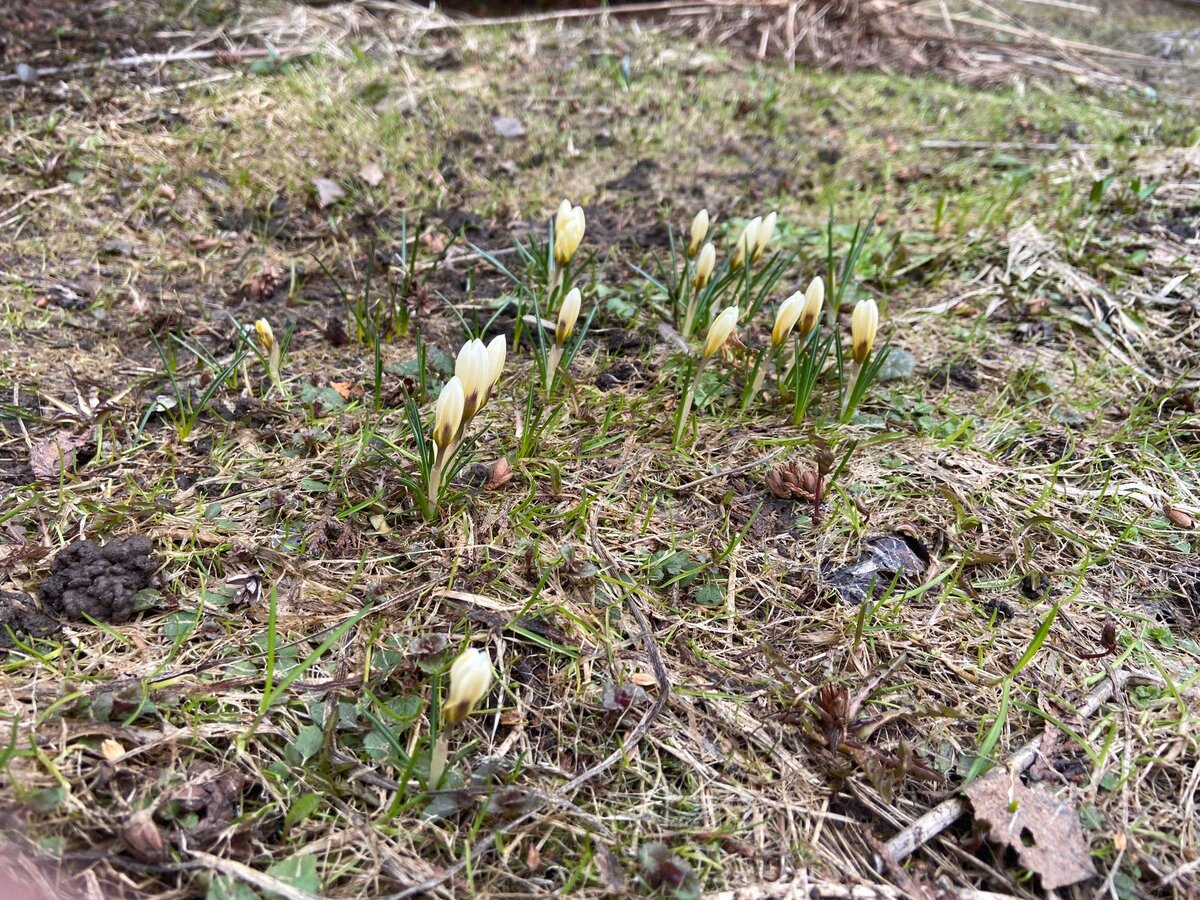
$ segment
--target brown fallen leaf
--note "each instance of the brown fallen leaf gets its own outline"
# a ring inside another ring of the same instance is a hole
[[[75,434],[65,429],[56,433],[52,437],[34,444],[30,454],[30,466],[36,478],[43,481],[57,481],[63,473],[74,469],[77,457],[77,451],[91,441],[91,433]]]
[[[162,836],[149,811],[142,810],[133,814],[122,828],[121,838],[132,854],[141,861],[148,864],[158,863],[166,857],[167,849]]]
[[[993,841],[1010,847],[1016,852],[1022,865],[1040,876],[1043,890],[1050,891],[1095,877],[1095,872],[1077,813],[1072,807],[1040,787],[1026,788],[1019,774],[1006,770],[999,770],[966,786],[964,791],[974,810],[976,821],[988,826],[987,836]]]
[[[640,687],[647,687],[657,685],[657,680],[653,674],[642,672],[632,673],[629,679],[631,683]]]
[[[488,480],[485,485],[485,490],[496,490],[507,484],[513,478],[513,471],[508,461],[505,457],[501,457],[496,460],[492,467]]]
[[[123,746],[117,741],[110,738],[102,741],[100,749],[102,754],[107,761],[112,762],[124,755],[125,751]]]

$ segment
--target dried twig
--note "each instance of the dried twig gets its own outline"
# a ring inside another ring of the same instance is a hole
[[[90,60],[63,66],[38,69],[36,75],[40,77],[64,74],[101,68],[110,68],[114,69],[135,68],[145,65],[159,65],[180,62],[191,62],[218,59],[255,59],[270,56],[274,52],[278,53],[281,59],[287,59],[289,53],[304,52],[294,48],[283,51],[275,51],[265,48],[243,48],[237,49],[194,51],[172,51],[110,59]],[[0,75],[0,83],[20,80],[20,76],[16,74]]]

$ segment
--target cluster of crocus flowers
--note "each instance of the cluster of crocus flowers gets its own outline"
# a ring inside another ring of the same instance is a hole
[[[448,695],[441,709],[442,728],[439,733],[431,755],[429,785],[434,790],[440,782],[448,757],[450,729],[468,717],[477,705],[490,691],[494,678],[493,666],[486,652],[475,648],[468,648],[455,659],[449,670],[449,688]]]
[[[268,374],[271,382],[282,390],[280,375],[281,357],[281,348],[274,335],[272,327],[266,318],[260,318],[253,324],[258,344],[266,355]]]
[[[716,251],[712,242],[706,240],[710,230],[710,216],[706,208],[696,213],[691,222],[689,240],[686,250],[682,276],[679,281],[680,300],[687,298],[686,309],[682,327],[682,334],[685,339],[690,338],[700,296],[709,283],[716,264]],[[689,274],[689,260],[691,265]]]
[[[816,276],[804,292],[797,291],[785,300],[778,310],[772,331],[771,340],[772,347],[778,347],[784,343],[794,330],[802,343],[813,330],[819,318],[823,305],[825,293],[823,278]]]
[[[481,339],[468,340],[460,350],[456,358],[454,375],[444,385],[436,402],[432,438],[436,448],[436,454],[429,472],[426,490],[427,500],[431,511],[437,508],[442,476],[448,461],[461,442],[471,421],[486,405],[501,375],[507,352],[507,339],[501,334],[485,345]]]

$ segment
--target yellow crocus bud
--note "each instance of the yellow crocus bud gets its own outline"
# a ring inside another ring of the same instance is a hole
[[[570,202],[564,199],[557,212],[555,223],[554,246],[554,259],[560,265],[566,265],[572,259],[582,240],[586,227],[586,221],[583,209],[579,206],[571,207]]]
[[[713,244],[708,241],[700,251],[696,263],[692,282],[695,290],[701,290],[709,283],[716,261],[716,252]]]
[[[581,309],[581,293],[578,287],[571,289],[563,300],[558,316],[556,331],[556,343],[561,346],[565,344],[573,331]]]
[[[263,350],[270,351],[275,345],[275,340],[271,326],[269,322],[266,318],[259,318],[254,325],[258,341]]]
[[[737,270],[745,264],[747,257],[751,255],[758,246],[758,233],[762,223],[762,217],[757,217],[749,221],[739,237],[730,265],[732,269]]]
[[[862,364],[872,348],[875,340],[878,327],[879,317],[878,307],[873,299],[858,301],[853,311],[851,319],[852,345],[852,354],[856,363]]]
[[[777,347],[786,341],[804,310],[805,296],[802,292],[795,292],[782,303],[777,313],[771,336],[772,346]]]
[[[805,293],[805,302],[797,324],[801,337],[807,336],[813,329],[820,317],[825,295],[825,286],[822,278],[818,275],[810,283]]]
[[[739,311],[737,306],[730,306],[721,312],[709,327],[702,353],[704,360],[709,359],[722,348],[734,332],[738,321]]]
[[[690,241],[688,249],[688,257],[694,257],[704,242],[708,232],[710,221],[707,209],[702,209],[694,217],[691,224]]]
[[[757,261],[761,258],[774,234],[776,225],[777,213],[771,211],[761,222],[755,233],[751,256],[751,261]]]
[[[493,668],[487,654],[480,649],[470,648],[460,654],[451,666],[449,674],[450,680],[449,695],[442,709],[443,720],[448,725],[457,724],[469,715],[479,701],[483,699],[490,690],[493,678]]]
[[[491,374],[492,362],[487,349],[481,340],[473,339],[464,344],[456,358],[455,375],[460,380],[464,395],[463,422],[469,421],[485,405],[492,383]]]
[[[490,362],[490,376],[491,386],[495,385],[501,375],[506,357],[507,347],[505,335],[499,335],[489,342],[486,349]]]
[[[458,431],[463,418],[464,404],[464,392],[459,376],[453,376],[443,387],[436,403],[433,439],[439,450],[439,455],[445,453]]]

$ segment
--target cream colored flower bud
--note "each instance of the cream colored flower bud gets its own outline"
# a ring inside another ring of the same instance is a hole
[[[738,321],[739,311],[737,306],[731,306],[722,311],[712,323],[707,334],[703,349],[703,359],[709,359],[722,348],[734,332]]]
[[[490,380],[493,387],[500,378],[506,358],[507,346],[505,335],[498,335],[489,342],[486,349],[490,362]]]
[[[879,317],[878,307],[873,299],[858,301],[853,311],[851,321],[852,343],[852,354],[856,363],[862,364],[872,348],[875,340],[878,327]]]
[[[554,259],[560,265],[566,265],[572,259],[582,240],[586,229],[585,211],[579,206],[571,207],[569,201],[564,200],[560,206],[556,215],[554,242]]]
[[[563,346],[573,331],[581,309],[581,293],[578,287],[571,289],[563,300],[558,316],[555,339],[558,345]]]
[[[439,450],[439,455],[445,452],[457,433],[463,417],[464,405],[464,392],[459,376],[453,376],[443,387],[436,403],[433,439]]]
[[[742,267],[758,246],[758,233],[762,223],[762,217],[757,217],[749,221],[740,235],[730,263],[731,268],[736,270]]]
[[[713,244],[708,241],[700,251],[696,261],[693,279],[693,287],[698,291],[706,287],[710,279],[716,263],[716,252]]]
[[[707,209],[702,209],[696,214],[691,223],[690,240],[688,251],[688,257],[694,257],[703,244],[708,233],[710,221]]]
[[[461,382],[465,401],[462,421],[467,422],[485,405],[492,383],[491,374],[492,364],[489,352],[481,340],[473,339],[464,344],[456,358],[455,374]]]
[[[763,255],[775,232],[777,216],[777,212],[770,212],[761,222],[754,236],[754,244],[752,248],[751,261],[758,261]]]
[[[796,324],[804,309],[805,295],[800,292],[795,292],[785,300],[778,310],[771,336],[772,346],[777,347],[786,341]]]
[[[449,695],[441,710],[445,724],[454,725],[466,718],[490,690],[494,675],[490,659],[484,651],[472,647],[460,654],[451,666],[449,674],[450,681]]]
[[[266,318],[260,318],[255,322],[254,326],[259,344],[265,350],[270,351],[275,345],[275,340],[271,326],[269,322]]]
[[[818,275],[810,283],[805,293],[805,302],[797,324],[801,337],[807,336],[817,324],[822,310],[825,293],[825,286],[822,278]]]

